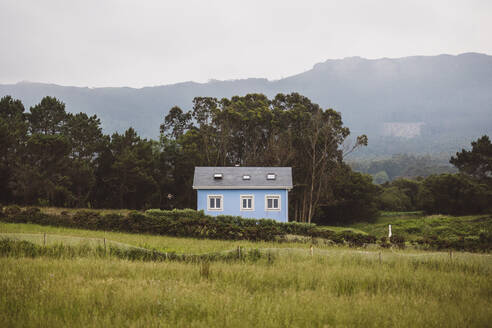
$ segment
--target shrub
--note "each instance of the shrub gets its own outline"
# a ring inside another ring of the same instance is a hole
[[[78,227],[88,229],[104,229],[104,226],[101,221],[101,217],[99,213],[94,211],[82,210],[77,212],[73,215],[72,219],[76,227]]]
[[[30,207],[26,209],[22,212],[26,215],[29,216],[34,216],[40,213],[41,212],[39,208],[35,207]]]
[[[394,235],[390,237],[390,240],[391,244],[396,245],[397,247],[402,249],[405,248],[405,238],[401,236],[397,235]]]
[[[15,205],[9,205],[11,206],[7,206],[4,210],[5,215],[9,216],[13,216],[17,215],[21,213],[21,208],[19,206]]]
[[[388,248],[392,245],[388,242],[388,238],[383,236],[383,237],[380,238],[380,246],[384,248]]]
[[[405,193],[396,187],[388,187],[390,188],[385,188],[381,194],[379,199],[380,203],[380,209],[387,211],[404,211],[413,210],[410,199]]]

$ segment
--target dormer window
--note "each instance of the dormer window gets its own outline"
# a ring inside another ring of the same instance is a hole
[[[214,179],[218,180],[216,179],[222,179],[223,178],[223,174],[221,173],[215,173],[214,175]]]
[[[251,178],[251,176],[249,175],[243,175],[243,180],[250,180]]]
[[[270,173],[268,174],[267,175],[267,180],[274,180],[276,179],[276,175],[274,173]]]

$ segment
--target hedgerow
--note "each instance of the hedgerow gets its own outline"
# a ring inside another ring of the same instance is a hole
[[[63,211],[59,215],[43,213],[39,208],[32,207],[24,209],[14,205],[0,209],[0,221],[15,223],[33,223],[43,225],[59,226],[92,230],[99,230],[172,236],[228,240],[275,241],[289,240],[288,236],[302,236],[309,239],[314,243],[319,238],[339,244],[345,244],[358,247],[368,244],[378,243],[382,247],[405,247],[406,241],[402,236],[394,236],[390,239],[386,238],[378,240],[374,236],[348,231],[337,232],[311,224],[297,223],[281,223],[267,219],[246,219],[236,216],[207,216],[204,212],[190,209],[178,210],[148,210],[144,212],[133,211],[125,215],[115,213],[103,214],[97,211],[83,210],[72,212]],[[430,235],[411,242],[421,248],[438,250],[447,249],[464,250],[477,252],[488,252],[492,250],[492,234],[488,231],[482,231],[478,237],[445,238],[441,236]]]
[[[23,210],[17,207],[12,210],[5,210],[5,215],[1,220],[5,222],[20,223],[32,223],[44,225],[60,226],[93,230],[119,231],[124,232],[200,238],[231,240],[273,241],[288,235],[297,235],[331,240],[336,243],[346,243],[353,246],[361,246],[368,243],[375,243],[377,239],[373,236],[347,231],[337,232],[321,228],[313,224],[291,223],[281,223],[267,219],[246,219],[236,216],[220,216],[216,217],[205,215],[203,211],[198,211],[189,209],[179,210],[149,210],[145,212],[131,212],[127,215],[113,213],[103,215],[96,211],[82,210],[73,213],[63,212],[59,215],[44,213],[37,208],[28,208]]]

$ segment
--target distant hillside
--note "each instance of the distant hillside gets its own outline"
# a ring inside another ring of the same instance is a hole
[[[11,85],[0,85],[0,96],[10,95],[23,101],[27,109],[47,95],[54,96],[66,102],[68,111],[94,113],[100,117],[106,132],[121,131],[132,125],[142,136],[156,138],[159,134],[159,125],[170,108],[175,105],[189,110],[194,96],[227,97],[255,92],[263,93],[271,97],[278,93],[300,92],[325,108],[330,107],[342,112],[344,121],[354,134],[368,133],[370,146],[358,154],[366,156],[375,156],[406,152],[411,153],[451,153],[462,147],[469,145],[470,141],[483,134],[492,134],[492,56],[474,53],[467,53],[462,55],[417,56],[394,59],[387,58],[372,60],[356,57],[327,61],[317,64],[310,70],[297,75],[274,81],[263,79],[250,79],[201,83],[190,82],[137,89],[124,87],[106,88],[90,88],[70,87],[47,84],[23,82]]]

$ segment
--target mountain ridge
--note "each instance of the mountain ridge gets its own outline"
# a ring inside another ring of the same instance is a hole
[[[390,155],[404,149],[416,154],[423,151],[419,145],[425,145],[425,152],[450,152],[454,142],[456,150],[468,144],[471,140],[483,134],[491,134],[492,124],[492,56],[480,53],[464,53],[459,55],[413,56],[393,58],[368,59],[360,57],[350,57],[342,59],[329,59],[316,64],[309,70],[277,80],[270,80],[263,78],[252,78],[228,80],[212,80],[203,83],[188,81],[173,84],[141,87],[82,87],[22,81],[15,84],[0,84],[0,96],[9,95],[22,100],[27,109],[46,96],[54,96],[66,103],[68,111],[96,114],[100,117],[106,133],[120,132],[132,125],[144,137],[157,138],[159,130],[159,125],[170,108],[176,105],[185,110],[190,109],[194,96],[228,97],[250,93],[263,93],[272,98],[277,93],[299,92],[324,108],[333,108],[341,113],[345,123],[356,134],[366,133],[369,137],[369,147],[361,153]],[[396,131],[399,126],[412,132],[411,142],[397,131],[394,136],[387,134]],[[406,123],[420,124],[420,128],[405,127]],[[394,127],[388,126],[393,122],[399,124]],[[435,144],[433,148],[428,145]]]

